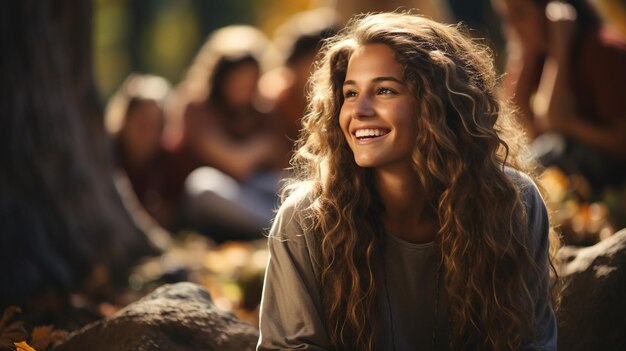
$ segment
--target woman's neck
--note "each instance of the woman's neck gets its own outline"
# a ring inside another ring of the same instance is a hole
[[[392,171],[376,170],[376,186],[384,207],[383,222],[388,233],[404,240],[415,243],[425,243],[433,240],[438,229],[438,225],[435,213],[429,205],[425,191],[416,172],[411,167],[400,171],[396,170]]]

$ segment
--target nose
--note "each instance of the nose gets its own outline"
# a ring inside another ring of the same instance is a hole
[[[357,99],[354,105],[353,114],[353,118],[369,117],[374,115],[374,108],[372,99],[366,94],[361,94]]]

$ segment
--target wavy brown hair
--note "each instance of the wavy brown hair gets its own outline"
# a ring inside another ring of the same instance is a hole
[[[294,178],[287,189],[309,183],[313,200],[308,215],[312,220],[314,233],[320,236],[321,284],[327,331],[336,349],[373,350],[377,344],[377,301],[379,297],[383,233],[380,217],[384,210],[374,186],[372,170],[358,167],[339,127],[338,118],[343,101],[342,87],[351,53],[359,46],[378,43],[389,46],[404,69],[404,78],[419,101],[419,109],[416,113],[418,133],[413,156],[414,166],[424,189],[429,189],[428,200],[436,210],[441,225],[436,238],[441,249],[445,285],[450,305],[451,341],[454,349],[515,350],[532,335],[534,323],[534,295],[541,292],[532,289],[548,290],[547,284],[536,284],[547,267],[534,261],[527,225],[527,218],[518,187],[504,172],[505,165],[523,171],[529,171],[520,154],[523,137],[511,114],[505,110],[495,91],[497,81],[489,50],[462,33],[458,27],[444,25],[410,13],[381,13],[354,18],[339,35],[326,42],[311,81],[310,101],[297,151],[293,158]]]

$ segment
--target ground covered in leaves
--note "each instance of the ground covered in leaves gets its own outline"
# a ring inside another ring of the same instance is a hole
[[[217,245],[209,238],[193,232],[184,232],[178,234],[173,242],[160,256],[148,258],[133,268],[126,282],[114,282],[109,279],[106,269],[102,267],[95,269],[86,285],[92,287],[72,293],[68,300],[62,316],[56,316],[52,325],[30,325],[28,316],[24,316],[20,307],[12,306],[6,309],[0,323],[0,350],[43,351],[52,349],[55,343],[63,340],[72,331],[97,320],[111,315],[127,305],[146,295],[163,284],[185,281],[190,281],[205,287],[210,293],[215,304],[220,308],[231,311],[238,317],[254,326],[258,326],[258,310],[261,294],[264,271],[268,256],[266,239],[248,242],[227,242]],[[62,302],[56,301],[52,303],[61,306]]]

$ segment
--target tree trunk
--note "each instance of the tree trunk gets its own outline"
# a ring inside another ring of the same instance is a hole
[[[144,234],[136,226],[124,208],[113,182],[113,170],[106,137],[102,125],[102,110],[96,94],[92,73],[92,5],[90,1],[37,0],[2,1],[0,8],[2,51],[0,58],[1,115],[0,138],[0,268],[0,306],[23,302],[45,291],[51,290],[64,292],[77,286],[95,265],[106,266],[112,273],[121,272],[134,261],[154,250]]]

